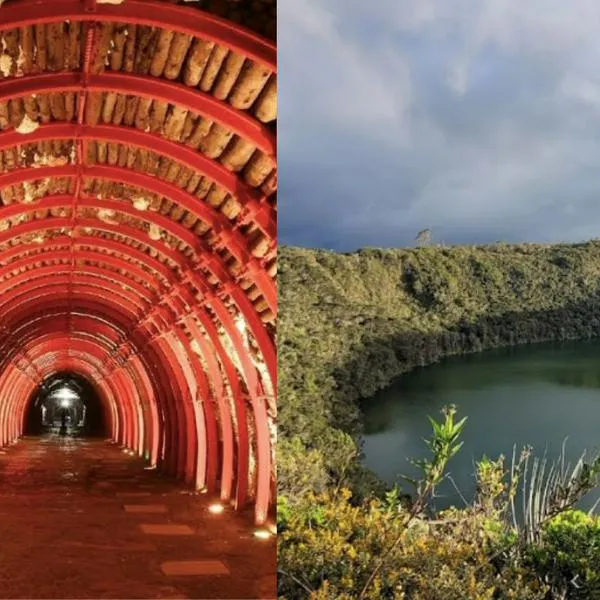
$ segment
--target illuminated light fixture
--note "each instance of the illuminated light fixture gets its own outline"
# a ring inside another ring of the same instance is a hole
[[[68,408],[72,405],[72,401],[79,398],[78,394],[68,387],[65,386],[59,389],[55,392],[51,394],[52,398],[59,400],[59,406],[62,408]]]
[[[271,533],[267,530],[263,529],[259,529],[254,531],[254,535],[256,538],[263,539],[268,539],[271,537]]]
[[[219,514],[223,513],[224,509],[224,505],[217,503],[216,503],[209,506],[209,511],[214,514]]]
[[[72,400],[78,398],[78,394],[69,388],[65,386],[66,387],[61,388],[52,394],[53,397],[60,399],[65,399]]]

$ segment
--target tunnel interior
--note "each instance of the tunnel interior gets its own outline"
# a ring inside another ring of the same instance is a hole
[[[252,508],[256,523],[264,523],[275,507],[276,474],[275,459],[277,366],[275,346],[277,311],[277,160],[276,156],[277,72],[274,7],[262,2],[259,15],[237,1],[191,3],[154,0],[101,1],[91,0],[9,0],[0,9],[0,348],[0,447],[17,442],[24,432],[43,431],[44,419],[78,421],[80,412],[113,442],[196,491],[211,494],[236,508]],[[51,393],[64,384],[82,400],[81,411],[57,407]]]
[[[26,408],[24,427],[24,435],[37,435],[57,433],[64,435],[74,435],[88,437],[105,437],[108,433],[104,411],[100,398],[95,388],[85,377],[73,372],[60,372],[46,379],[33,394]]]

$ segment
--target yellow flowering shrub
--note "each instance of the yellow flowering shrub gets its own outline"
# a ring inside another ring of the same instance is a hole
[[[490,559],[505,536],[499,523],[490,526],[489,517],[472,509],[446,511],[435,520],[415,519],[406,526],[406,511],[401,506],[389,507],[379,500],[372,500],[360,506],[352,505],[350,492],[343,490],[338,494],[312,496],[290,508],[288,504],[282,514],[279,541],[280,597],[288,599],[341,600],[359,598],[375,568],[386,552],[384,565],[363,593],[363,600],[389,599],[400,600],[493,600],[500,598],[519,600],[542,600],[545,596],[545,589],[534,576]]]

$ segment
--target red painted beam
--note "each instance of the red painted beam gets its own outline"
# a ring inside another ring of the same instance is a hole
[[[277,364],[276,353],[273,342],[245,293],[233,281],[221,261],[212,257],[205,257],[207,262],[206,266],[223,284],[227,283],[227,290],[222,290],[231,296],[248,322],[251,330],[262,352],[270,372],[272,381],[276,383]],[[56,224],[45,226],[35,221],[20,225],[0,234],[0,244],[20,235],[46,228],[61,227],[70,223],[69,219],[53,218],[42,222]],[[60,200],[49,198],[36,204],[32,210],[32,205],[14,205],[0,209],[0,219],[5,211],[12,211],[24,212],[46,208],[56,208],[63,205]],[[204,295],[211,298],[210,303],[216,303],[217,307],[221,305],[221,301],[191,266],[187,266],[185,271],[191,279],[196,288],[200,290]],[[153,243],[150,239],[144,240],[136,229],[131,228],[134,239],[139,238],[141,242],[160,251],[160,246]],[[158,224],[164,223],[165,228],[173,224],[168,219],[151,212],[149,216]],[[233,331],[234,325],[230,316],[224,306],[221,315],[231,321],[229,328]],[[99,222],[95,220],[88,219],[81,222],[81,226],[89,225],[93,227]],[[182,259],[177,253],[173,261],[183,266]],[[196,238],[187,230],[183,226],[179,226],[188,237]],[[123,227],[116,230],[120,235],[124,235],[127,228]],[[102,205],[112,208],[111,204],[104,201]],[[172,234],[178,237],[182,236],[176,232]]]
[[[126,330],[130,323],[135,321],[139,313],[136,311],[135,307],[125,303],[122,299],[117,300],[114,296],[110,294],[106,297],[101,298],[97,295],[89,294],[82,294],[73,305],[73,310],[86,308],[88,310],[95,310],[101,308],[104,312],[103,316],[124,330]],[[14,312],[19,315],[23,314],[24,310],[33,299],[29,299],[26,301],[22,301],[20,306],[16,306]],[[46,311],[56,308],[63,308],[56,303],[56,298],[53,303],[51,297],[45,306]],[[3,316],[6,325],[9,329],[12,323],[9,312]],[[18,289],[10,291],[5,291],[4,294],[11,294],[18,293]],[[65,314],[69,314],[68,309]]]
[[[30,314],[19,322],[18,317],[18,311],[10,322],[13,339],[17,339],[20,347],[26,346],[30,341],[34,342],[45,331],[61,331],[65,336],[69,317],[69,311],[57,309],[51,297],[49,300],[41,299],[33,299],[28,302],[29,308],[34,310]],[[116,332],[116,325],[119,321],[118,313],[109,308],[106,304],[99,304],[97,300],[80,300],[75,308],[76,312],[82,310],[86,311],[84,315],[75,314],[73,321],[75,325],[75,333],[93,339],[94,334],[102,336],[95,338],[99,342],[113,339],[112,344],[119,339],[102,330],[108,327],[106,323],[112,321],[112,329]],[[10,358],[10,339],[3,338],[2,362],[6,363]],[[119,331],[124,331],[122,323]],[[94,315],[94,311],[98,311],[98,315]],[[82,331],[77,332],[80,326]]]
[[[234,230],[230,222],[224,215],[196,197],[175,185],[160,180],[152,176],[131,171],[122,167],[107,166],[79,167],[75,165],[63,165],[65,166],[20,169],[8,172],[0,175],[0,188],[37,179],[68,177],[84,176],[112,180],[139,187],[169,198],[210,225],[221,242],[244,267],[256,266],[248,274],[260,290],[272,311],[277,313],[277,292],[273,281],[258,263],[258,259],[252,256],[248,242],[239,231]],[[170,227],[162,226],[166,229],[179,231],[174,235],[201,253],[213,254],[217,261],[222,261],[217,253],[203,240],[179,223],[164,217],[160,221],[172,223]],[[138,211],[130,203],[121,201],[113,209],[148,221],[157,220],[159,216],[151,211]],[[91,201],[81,200],[79,206],[92,206]],[[95,205],[99,207],[104,201],[95,199]],[[40,202],[28,206],[40,206]]]
[[[83,275],[90,273],[118,282],[121,287],[129,289],[139,297],[148,300],[156,296],[158,291],[156,281],[152,276],[137,265],[131,264],[123,258],[90,251],[78,251],[77,260],[86,260],[98,262],[100,266],[90,265],[85,265],[83,270],[78,267],[73,267],[69,261],[57,264],[37,266],[36,263],[43,262],[35,255],[16,260],[0,267],[0,285],[9,279],[12,272],[16,269],[26,269],[32,276],[36,276],[40,273],[46,273],[45,269],[55,269],[55,273],[61,270],[72,272],[76,275]],[[61,251],[52,255],[51,259],[67,261],[72,257],[70,251]],[[108,266],[117,269],[123,269],[127,274],[120,273],[104,268]],[[148,285],[148,287],[132,278],[137,277]]]
[[[103,343],[106,347],[108,353],[112,352],[120,342],[123,336],[123,331],[118,329],[113,325],[107,324],[106,320],[97,315],[88,314],[86,315],[74,315],[75,332],[79,335],[87,339],[94,339],[99,343]],[[23,343],[24,348],[29,341],[36,339],[40,332],[40,321],[35,323],[26,319],[15,329],[15,333]],[[61,325],[55,317],[54,312],[45,319],[59,332]],[[6,360],[6,356],[2,356],[2,361]]]
[[[201,264],[210,270],[223,284],[228,283],[229,287],[226,293],[233,295],[233,291],[240,290],[235,295],[244,306],[239,308],[246,314],[247,309],[255,310],[245,294],[231,276],[222,258],[201,239],[183,225],[155,212],[149,211],[139,211],[127,202],[86,198],[79,201],[79,206],[87,206],[93,208],[103,208],[130,215],[154,223],[191,247],[201,259]],[[70,206],[70,196],[50,196],[38,201],[34,204],[14,204],[0,209],[0,219],[34,212],[40,210]],[[277,295],[274,283],[265,271],[258,268],[255,274],[256,281],[270,307],[276,312],[277,308]],[[37,220],[17,227],[24,233],[32,233],[44,227]],[[56,222],[56,227],[70,227],[71,220],[52,217],[42,221]],[[14,227],[0,234],[0,244],[15,236]],[[52,169],[54,176],[59,177],[59,173],[65,173],[66,167],[52,167],[44,170]],[[125,235],[126,227],[119,226],[115,232],[119,235]],[[0,188],[5,179],[13,173],[0,175]],[[26,172],[33,175],[43,169],[27,169]],[[78,220],[78,227],[86,227],[86,219]],[[151,246],[152,241],[148,236],[142,243]],[[255,259],[248,259],[248,264],[259,264]],[[134,239],[141,238],[138,229]],[[161,244],[157,247],[167,248],[165,244]],[[178,257],[174,262],[180,262]]]
[[[139,297],[149,302],[156,301],[156,296],[146,287],[130,277],[131,275],[148,283],[149,287],[157,292],[156,281],[146,272],[138,266],[120,258],[102,253],[81,250],[76,253],[76,260],[85,260],[99,262],[102,266],[85,265],[84,270],[80,267],[73,268],[70,263],[66,262],[58,265],[35,267],[28,270],[34,278],[40,273],[45,273],[43,269],[54,268],[57,273],[61,268],[65,271],[73,271],[74,276],[84,276],[90,274],[117,282],[118,280],[120,286],[130,289]],[[14,261],[0,268],[0,284],[12,271],[29,267],[39,262],[48,262],[37,255]],[[54,261],[69,261],[72,255],[70,251],[55,251],[50,258]],[[101,267],[108,266],[126,271],[127,276]]]
[[[81,316],[85,315],[108,324],[124,338],[128,323],[136,317],[134,313],[129,314],[111,298],[101,303],[98,298],[82,300],[74,308]],[[38,312],[28,312],[24,310],[38,308],[38,304],[31,300],[26,301],[30,306],[23,305],[23,309],[14,311],[14,319],[9,319],[7,314],[4,323],[10,334],[18,337],[23,335],[27,328],[35,327],[36,323],[45,320],[56,320],[59,315],[68,316],[68,311],[62,307],[54,305],[50,302],[46,302]]]
[[[2,7],[0,14],[0,30],[4,30],[38,24],[69,20],[82,21],[118,22],[153,26],[207,39],[227,47],[264,65],[273,71],[277,70],[277,51],[274,43],[237,24],[195,8],[150,0],[128,0],[118,5],[107,4],[95,5],[92,10],[82,0],[52,0],[48,3],[37,0],[14,0]]]
[[[55,298],[58,306],[63,306],[68,298],[66,288],[69,281],[69,271],[64,270],[50,273],[50,267],[45,273],[17,282],[13,298],[6,293],[14,288],[8,284],[7,287],[2,286],[3,292],[0,302],[0,311],[4,310],[10,301],[15,300],[20,302],[33,297],[38,297],[51,291]],[[123,289],[114,281],[101,274],[85,274],[73,275],[73,290],[79,290],[84,294],[93,295],[100,298],[105,298],[107,293],[113,294],[124,304],[130,305],[133,310],[144,311],[150,302],[127,290]],[[15,278],[10,278],[5,281],[9,282]]]
[[[245,220],[255,222],[264,234],[272,240],[276,238],[276,213],[263,195],[243,182],[236,174],[230,171],[222,165],[189,147],[166,139],[160,135],[142,131],[133,127],[110,125],[89,126],[72,123],[50,123],[42,125],[36,130],[25,137],[15,130],[7,130],[0,133],[0,149],[4,150],[25,143],[36,143],[43,141],[58,139],[68,139],[101,140],[139,147],[167,157],[201,173],[235,196],[242,205],[246,215]],[[3,84],[0,79],[0,89]]]
[[[34,362],[43,358],[45,354],[51,353],[55,354],[64,350],[68,342],[68,336],[57,332],[53,333],[48,332],[40,336],[31,342],[28,342],[26,349]],[[79,356],[86,355],[94,360],[91,361],[101,372],[103,363],[108,357],[107,349],[100,343],[96,341],[77,336],[75,337],[76,343],[76,348]]]
[[[182,260],[179,252],[174,250],[162,243],[158,244],[152,240],[140,230],[126,225],[112,225],[98,219],[78,219],[77,226],[82,229],[92,229],[128,238],[134,241],[147,246],[171,261],[172,263],[177,264]],[[0,244],[6,243],[16,238],[40,232],[47,231],[69,229],[71,222],[71,218],[57,217],[47,217],[49,218],[35,220],[20,224],[0,233]],[[51,204],[47,206],[44,199],[31,208],[32,205],[16,204],[10,205],[11,215],[15,216],[19,214],[29,214],[38,210],[68,206],[65,202],[57,204]],[[10,209],[4,206],[0,211],[0,219],[4,218],[2,211]],[[69,244],[71,237],[61,236],[53,239],[67,239]],[[2,254],[0,254],[0,263],[2,260]],[[121,242],[113,241],[119,245]],[[48,197],[52,199],[57,197]]]
[[[0,174],[0,188],[40,179],[73,178],[79,174],[83,177],[105,179],[142,188],[166,197],[178,203],[186,210],[194,214],[218,232],[232,225],[229,220],[221,213],[206,203],[181,188],[144,173],[136,172],[123,167],[104,165],[85,166],[71,165],[38,168],[32,167],[17,169]],[[153,211],[142,211],[134,209],[136,216],[145,221],[145,216]],[[131,203],[120,200],[119,205],[127,205],[132,208]],[[28,203],[29,207],[35,209],[38,203]],[[68,196],[71,207],[72,196]],[[88,207],[91,200],[88,196]]]
[[[106,92],[114,92],[127,95],[133,95],[174,104],[215,121],[250,142],[267,155],[276,157],[276,138],[270,130],[247,114],[236,110],[228,104],[198,90],[185,85],[145,75],[117,72],[108,72],[88,76],[84,86],[84,74],[77,72],[60,72],[58,73],[43,73],[15,78],[8,78],[0,80],[0,100],[5,102],[11,99],[48,93],[77,92],[84,87],[89,91]],[[28,138],[25,133],[22,139]]]
[[[179,223],[157,212],[149,211],[138,211],[129,202],[96,199],[92,197],[83,199],[78,203],[79,207],[111,210],[132,216],[156,225],[200,253],[204,251],[202,242],[194,233]],[[47,210],[61,208],[71,208],[70,196],[49,196],[33,204],[13,204],[0,208],[0,219],[10,218],[22,214],[31,214],[41,210]],[[71,218],[55,217],[46,218],[32,221],[11,228],[0,233],[0,243],[16,236],[16,228],[20,229],[18,236],[47,229],[46,224],[55,229],[69,228],[72,222]],[[115,224],[115,234],[124,236],[128,235],[127,229],[137,232],[134,238],[151,247],[153,241],[148,235],[144,236],[141,230]],[[104,227],[105,222],[98,218],[94,219],[78,219],[76,227],[84,229],[90,227],[102,230],[110,230]],[[169,248],[165,243],[161,242],[158,247]],[[180,262],[178,257],[174,262]]]
[[[160,287],[159,281],[170,282],[173,278],[173,273],[168,267],[148,254],[134,247],[112,240],[99,237],[78,235],[74,238],[63,236],[56,237],[44,244],[21,244],[5,251],[0,254],[0,267],[27,256],[31,258],[31,263],[53,259],[55,254],[50,255],[49,253],[61,253],[69,249],[72,241],[75,248],[90,248],[84,252],[90,252],[90,260],[93,255],[95,260],[102,261],[103,257],[112,256],[122,256],[144,265],[155,273],[157,277],[154,278],[156,289]]]
[[[228,384],[235,410],[238,425],[237,432],[238,451],[237,456],[237,487],[235,496],[237,508],[243,506],[246,501],[248,489],[248,468],[249,446],[246,411],[240,388],[240,380],[233,364],[232,359],[223,347],[217,331],[212,325],[204,326],[207,332],[205,336],[191,316],[186,321],[187,326],[199,345],[208,368],[216,392],[216,401],[218,405],[220,415],[229,415],[232,409],[229,398],[227,398],[226,389],[222,384],[223,379],[215,356],[219,356],[224,371],[223,375]],[[221,418],[223,422],[222,431],[222,444],[223,462],[221,472],[221,497],[225,500],[231,496],[231,488],[233,481],[233,447],[234,437],[232,424],[229,419]]]

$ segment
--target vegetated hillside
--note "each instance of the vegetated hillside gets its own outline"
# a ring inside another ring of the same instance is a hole
[[[279,397],[279,468],[280,492],[291,498],[310,488],[322,489],[348,478],[366,483],[353,456],[354,441],[360,434],[359,398],[367,398],[404,372],[447,356],[510,344],[600,336],[600,241],[574,245],[514,245],[386,250],[368,249],[349,254],[297,248],[282,248],[279,255],[280,291],[279,346],[280,366]]]

